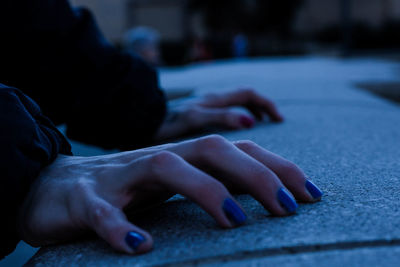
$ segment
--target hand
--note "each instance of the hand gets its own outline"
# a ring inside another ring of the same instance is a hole
[[[279,112],[273,102],[262,96],[250,89],[241,89],[233,92],[217,94],[210,94],[198,99],[191,99],[187,100],[175,107],[171,107],[164,122],[156,135],[156,140],[161,140],[175,137],[210,126],[219,126],[226,127],[230,129],[239,129],[252,127],[255,123],[255,119],[262,120],[264,115],[268,115],[272,121],[279,122],[283,121],[283,117]],[[241,106],[246,108],[252,115],[229,108],[234,106]]]
[[[308,180],[302,171],[294,164],[268,151],[249,141],[238,141],[232,143],[217,135],[213,135],[174,144],[170,144],[133,151],[94,157],[79,157],[59,155],[55,162],[43,170],[32,188],[20,211],[19,228],[22,239],[34,246],[48,245],[73,239],[91,230],[95,232],[117,250],[128,253],[143,253],[148,251],[154,246],[151,235],[128,221],[123,211],[127,206],[139,208],[155,202],[165,200],[177,193],[184,195],[195,202],[215,219],[220,226],[227,228],[235,227],[245,223],[246,214],[225,186],[237,187],[250,194],[264,206],[272,215],[285,216],[296,212],[297,204],[293,197],[302,202],[314,202],[320,199],[322,192]]]

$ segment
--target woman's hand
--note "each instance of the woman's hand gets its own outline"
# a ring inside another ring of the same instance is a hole
[[[283,116],[281,115],[273,102],[257,93],[251,89],[240,89],[231,93],[211,94],[205,96],[205,97],[187,100],[175,107],[171,107],[164,122],[156,135],[156,139],[159,140],[176,137],[189,132],[205,128],[211,126],[220,126],[232,129],[236,129],[249,128],[253,126],[256,119],[261,121],[266,114],[272,121],[277,122],[283,121]],[[230,109],[235,106],[240,106],[246,108],[252,115],[232,109]]]
[[[323,193],[308,180],[302,171],[294,164],[268,151],[249,141],[229,142],[218,134],[174,144],[170,144],[138,150],[102,156],[88,157],[76,157],[59,155],[55,162],[43,170],[32,188],[20,212],[19,228],[23,240],[34,246],[47,245],[73,239],[90,230],[95,232],[117,250],[128,253],[143,253],[148,251],[154,246],[151,235],[128,221],[123,211],[126,207],[142,207],[155,202],[165,200],[177,193],[184,195],[195,202],[213,217],[219,225],[225,228],[237,227],[246,221],[246,214],[228,190],[226,186],[239,188],[251,195],[257,200],[271,213],[278,216],[290,215],[296,211],[297,205],[295,199],[304,202],[318,201]]]

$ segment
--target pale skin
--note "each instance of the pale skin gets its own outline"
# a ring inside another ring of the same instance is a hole
[[[281,216],[291,215],[276,198],[278,190],[285,188],[294,199],[303,202],[318,202],[307,190],[305,186],[307,178],[301,169],[289,161],[247,140],[231,142],[218,135],[211,135],[192,140],[102,156],[82,157],[59,155],[55,161],[41,172],[24,203],[20,211],[19,229],[22,239],[35,247],[68,241],[88,232],[93,231],[118,251],[131,254],[149,252],[153,246],[153,239],[147,231],[136,226],[127,220],[123,210],[145,207],[153,203],[158,203],[166,200],[175,194],[180,194],[192,200],[214,218],[217,224],[224,228],[230,228],[238,226],[233,223],[222,208],[225,199],[231,199],[243,210],[230,192],[231,189],[238,189],[252,196],[272,215]],[[136,232],[145,238],[135,250],[126,243],[125,236],[130,232]]]
[[[155,137],[160,140],[171,138],[193,131],[199,130],[208,126],[219,126],[234,130],[253,127],[256,120],[262,121],[264,116],[268,116],[272,122],[283,122],[283,117],[278,110],[272,101],[256,92],[255,90],[246,88],[226,93],[216,93],[207,95],[186,101],[175,107],[169,113],[165,121],[161,126]],[[245,107],[250,113],[245,113],[231,108],[236,106]]]

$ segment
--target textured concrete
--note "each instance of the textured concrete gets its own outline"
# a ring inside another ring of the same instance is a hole
[[[382,246],[378,248],[361,248],[345,250],[338,249],[338,250],[319,252],[306,253],[291,255],[273,256],[261,258],[247,258],[242,260],[225,262],[221,262],[205,263],[204,266],[216,266],[221,267],[228,266],[232,267],[243,266],[281,266],[279,267],[292,266],[304,267],[315,266],[323,267],[342,266],[362,267],[369,266],[392,267],[398,267],[399,263],[400,247],[394,247],[396,248]]]
[[[214,221],[193,203],[179,197],[148,213],[131,216],[133,221],[151,232],[155,240],[155,249],[152,253],[134,257],[115,253],[102,240],[87,240],[59,246],[44,248],[29,262],[33,265],[78,265],[93,266],[110,265],[119,266],[152,265],[194,265],[201,264],[219,266],[223,264],[236,266],[243,265],[324,266],[349,265],[353,266],[378,265],[393,266],[400,257],[400,107],[352,87],[356,82],[380,81],[396,81],[399,68],[398,64],[371,59],[341,61],[336,59],[314,58],[296,59],[281,59],[226,63],[192,67],[187,69],[165,70],[162,74],[163,85],[172,87],[196,85],[199,92],[222,90],[246,83],[267,94],[277,101],[287,120],[282,124],[263,123],[250,130],[221,133],[230,140],[249,139],[297,163],[326,192],[322,202],[314,204],[301,204],[295,216],[284,218],[271,217],[255,200],[248,196],[237,196],[250,218],[245,226],[231,230],[223,230],[217,227]],[[82,154],[91,154],[84,150]]]

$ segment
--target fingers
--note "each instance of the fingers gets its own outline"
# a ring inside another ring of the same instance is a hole
[[[172,148],[172,151],[180,155],[190,163],[211,173],[217,178],[241,188],[258,200],[268,211],[275,215],[287,215],[295,212],[297,205],[293,197],[285,188],[275,173],[258,161],[248,155],[220,136],[213,135],[202,138],[185,142]]]
[[[125,192],[133,195],[137,192],[149,190],[170,192],[182,194],[197,203],[223,227],[233,227],[243,224],[247,218],[243,210],[230,194],[224,185],[216,179],[233,184],[238,187],[242,188],[260,202],[272,214],[282,216],[294,213],[298,207],[291,191],[298,200],[310,202],[319,200],[322,193],[315,185],[310,182],[299,168],[285,159],[263,149],[250,141],[240,141],[233,144],[219,136],[213,135],[176,144],[171,144],[159,149],[166,149],[170,151],[144,151],[139,158],[134,157],[131,162],[124,161],[116,174],[121,182],[121,188],[125,188]],[[153,242],[150,235],[146,232],[127,221],[119,205],[113,207],[110,200],[94,200],[94,204],[90,210],[90,225],[96,232],[116,249],[130,253],[142,253],[151,249]],[[213,174],[214,178],[207,173]]]
[[[88,201],[87,210],[87,217],[86,221],[90,228],[94,230],[97,234],[107,242],[115,249],[121,252],[132,254],[140,254],[151,250],[153,246],[153,241],[150,234],[134,225],[129,222],[124,214],[120,209],[113,206],[101,198],[93,197]]]
[[[237,147],[269,168],[277,175],[284,184],[294,195],[298,200],[306,202],[314,202],[319,200],[322,196],[322,191],[318,189],[318,187],[308,180],[303,171],[298,167],[294,164],[287,160],[273,153],[266,150],[254,143],[250,141],[239,141],[234,143]]]
[[[222,126],[233,129],[250,128],[255,124],[254,119],[249,115],[244,114],[241,112],[235,110],[231,110],[227,108],[219,109],[221,108],[200,108],[196,117],[195,120],[202,120],[202,125],[215,125]]]
[[[169,191],[183,195],[194,201],[198,204],[217,221],[217,223],[223,227],[233,227],[244,223],[246,216],[243,210],[230,194],[223,184],[202,171],[194,167],[177,155],[169,152],[164,151],[155,154],[143,157],[134,161],[126,169],[127,173],[134,174],[135,178],[131,180],[130,186],[139,190],[146,189],[155,185],[163,187]]]
[[[203,105],[209,107],[224,107],[240,105],[248,108],[250,112],[252,112],[255,117],[258,118],[262,117],[262,113],[266,113],[273,121],[279,122],[283,121],[283,117],[278,110],[273,102],[270,100],[250,89],[240,89],[233,92],[222,94],[217,94],[209,95],[204,102]]]

